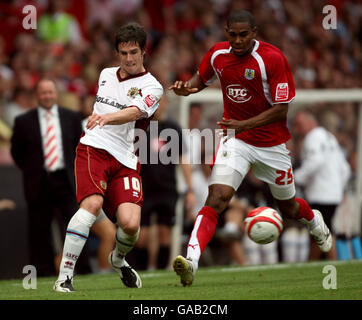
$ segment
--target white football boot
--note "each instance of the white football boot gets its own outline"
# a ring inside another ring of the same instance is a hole
[[[330,251],[332,247],[332,234],[331,234],[329,229],[325,223],[322,215],[320,211],[316,210],[311,210],[315,213],[314,214],[318,216],[319,223],[318,226],[309,231],[311,235],[314,239],[322,252],[326,252],[325,253]]]
[[[140,277],[136,271],[124,260],[124,264],[122,267],[118,267],[114,265],[112,259],[112,255],[113,251],[108,255],[108,260],[114,271],[116,271],[119,275],[121,279],[125,286],[132,288],[142,288],[142,282]]]
[[[68,275],[66,280],[57,280],[54,285],[53,288],[54,291],[59,292],[73,292],[75,291],[73,287],[72,282],[73,278],[69,278]]]
[[[191,259],[187,258],[187,259],[180,255],[174,259],[173,264],[173,268],[177,275],[180,276],[181,283],[185,286],[191,286],[193,282],[196,271],[194,264]]]

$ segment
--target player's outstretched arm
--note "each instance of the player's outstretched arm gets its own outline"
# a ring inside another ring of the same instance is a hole
[[[183,96],[187,96],[191,94],[196,93],[200,91],[206,87],[202,80],[198,74],[195,74],[190,80],[186,81],[174,81],[176,82],[167,89],[169,90],[173,90],[176,95]]]
[[[133,121],[135,121],[140,118],[143,114],[141,110],[135,106],[131,106],[117,112],[104,114],[101,115],[94,113],[90,116],[89,115],[88,121],[85,127],[90,130],[97,126],[98,124],[101,129],[105,125],[119,125]]]

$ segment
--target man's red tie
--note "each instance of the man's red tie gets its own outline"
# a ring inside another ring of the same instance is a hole
[[[45,165],[48,171],[50,171],[54,170],[54,169],[58,163],[59,159],[56,137],[55,133],[55,129],[53,116],[49,110],[46,115],[47,125],[47,130],[45,136]]]

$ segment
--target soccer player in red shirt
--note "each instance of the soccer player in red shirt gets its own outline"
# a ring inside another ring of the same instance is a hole
[[[332,247],[331,235],[319,211],[311,209],[305,200],[295,197],[295,187],[290,157],[285,143],[291,136],[286,124],[288,105],[295,97],[294,81],[287,60],[279,49],[269,44],[255,39],[257,31],[253,17],[249,12],[243,10],[230,12],[225,29],[228,41],[216,43],[205,55],[196,74],[188,81],[177,81],[169,87],[175,94],[185,96],[199,92],[210,84],[216,77],[220,81],[224,105],[223,119],[217,123],[223,128],[223,137],[218,149],[209,185],[209,192],[205,205],[198,214],[190,238],[186,258],[179,256],[174,259],[173,266],[175,272],[180,276],[181,282],[184,286],[192,284],[201,254],[213,236],[219,215],[226,207],[247,173],[251,169],[256,177],[268,184],[281,213],[287,217],[297,219],[305,224],[323,252],[328,252]],[[235,137],[228,135],[231,129],[235,130]]]

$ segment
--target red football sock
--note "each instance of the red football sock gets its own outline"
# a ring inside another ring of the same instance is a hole
[[[300,206],[299,215],[295,218],[299,220],[302,219],[307,220],[307,222],[311,222],[315,216],[314,213],[308,204],[305,200],[300,198],[296,198],[296,200],[299,204]]]
[[[190,237],[187,254],[187,256],[193,259],[197,263],[202,253],[212,238],[214,234],[216,227],[218,219],[218,214],[210,207],[204,206],[200,211],[197,216],[192,233]]]

